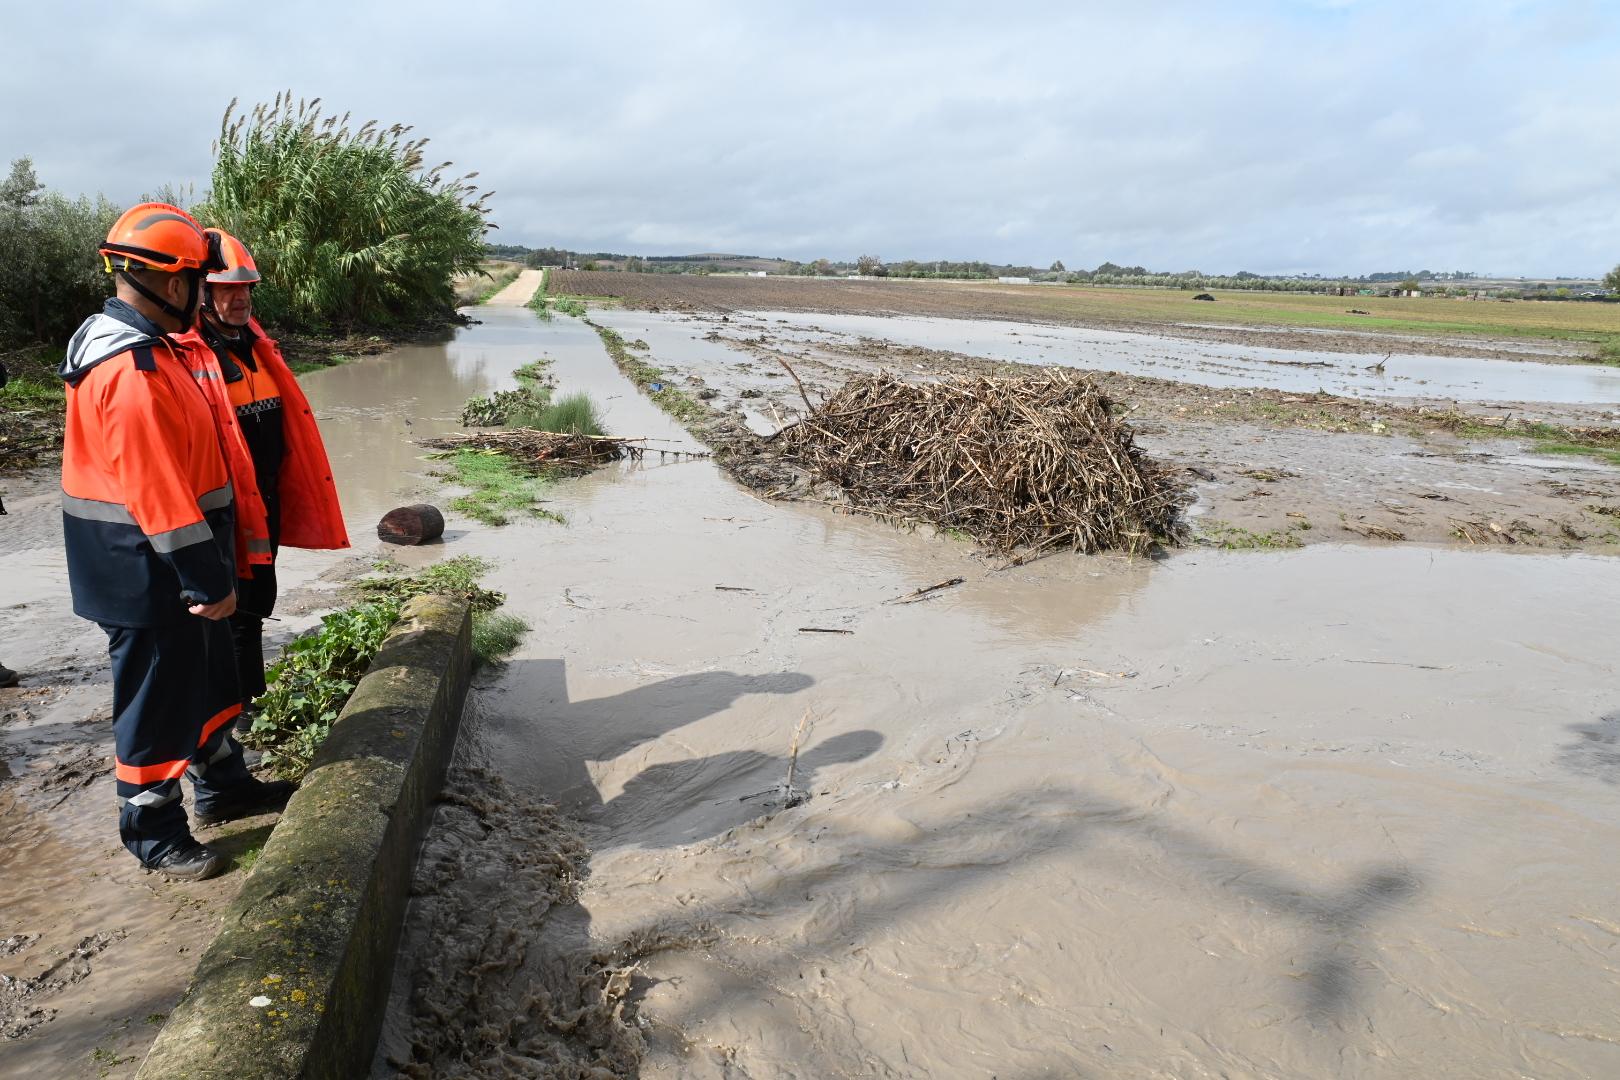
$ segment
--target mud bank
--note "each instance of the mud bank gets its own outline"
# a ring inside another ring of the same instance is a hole
[[[467,858],[465,891],[443,874],[422,878],[404,952],[426,973],[482,956],[500,963],[482,988],[436,982],[416,1005],[404,984],[374,1076],[427,1068],[460,1039],[517,1075],[567,1075],[586,1064],[641,1076],[1478,1075],[1597,1076],[1620,1069],[1620,1030],[1606,1005],[1615,945],[1606,854],[1620,837],[1612,658],[1600,631],[1619,596],[1605,558],[1330,544],[1292,553],[1189,552],[1161,561],[1056,558],[999,573],[962,546],[802,506],[759,503],[703,462],[606,472],[555,489],[567,528],[524,525],[466,536],[463,549],[494,558],[512,610],[545,629],[474,692],[461,755],[535,816],[531,826],[496,825],[512,842]],[[541,873],[536,903],[489,903],[505,873]],[[564,1053],[540,1036],[577,1014],[593,1034]],[[450,851],[473,819],[451,804],[439,841]],[[887,603],[954,576],[966,581],[916,605]],[[442,953],[434,944],[459,902],[465,929]],[[630,1069],[614,1057],[639,1038],[641,1063]],[[785,785],[794,742],[796,805]],[[572,827],[529,802],[552,802]]]

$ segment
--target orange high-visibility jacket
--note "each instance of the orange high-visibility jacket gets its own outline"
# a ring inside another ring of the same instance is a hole
[[[331,468],[311,407],[274,341],[265,336],[256,319],[243,332],[251,337],[254,361],[274,379],[281,394],[285,454],[278,483],[281,512],[280,544],[313,549],[347,548],[349,544]],[[266,508],[258,488],[251,456],[225,383],[222,367],[213,349],[195,329],[180,337],[197,379],[225,436],[224,445],[238,501],[238,552],[245,552],[247,562],[241,564],[241,577],[252,574],[247,564],[271,562]]]
[[[218,603],[233,592],[235,575],[232,491],[211,409],[195,383],[189,363],[175,344],[125,303],[112,299],[105,313],[90,317],[72,339],[60,373],[68,385],[62,477],[65,546],[75,613],[101,624],[131,627],[153,626],[188,617],[187,603]]]

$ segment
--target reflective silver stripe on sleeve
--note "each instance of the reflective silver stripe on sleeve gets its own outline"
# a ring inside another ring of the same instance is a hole
[[[135,525],[136,521],[124,505],[96,500],[75,497],[63,492],[62,497],[63,511],[70,516],[86,520]]]
[[[270,553],[272,550],[269,540],[254,539],[248,541],[248,550],[253,553]]]
[[[231,504],[233,496],[232,486],[228,483],[221,487],[204,493],[198,497],[197,502],[199,509],[206,513],[210,511],[223,508]]]
[[[148,535],[148,539],[154,551],[167,554],[194,544],[213,541],[214,537],[211,526],[206,521],[196,523],[158,534]]]

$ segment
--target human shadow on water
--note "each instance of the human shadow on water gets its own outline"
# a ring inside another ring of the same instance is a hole
[[[603,805],[601,821],[616,835],[647,846],[671,846],[705,840],[754,819],[784,808],[789,756],[750,751],[733,751],[650,766],[626,783],[620,794]],[[884,737],[874,730],[858,730],[833,736],[797,755],[792,785],[797,795],[812,798],[818,793],[816,774],[831,765],[852,763],[869,757],[883,747]]]
[[[1577,774],[1593,778],[1612,785],[1620,785],[1620,709],[1599,717],[1595,722],[1569,725],[1568,730],[1578,737],[1560,749],[1558,760],[1562,766]]]
[[[1369,864],[1339,886],[1316,885],[1227,849],[1194,830],[1168,822],[1163,816],[1074,789],[1048,787],[978,805],[903,842],[874,842],[858,823],[820,820],[815,847],[827,857],[781,873],[761,862],[758,875],[734,883],[741,893],[686,906],[642,931],[661,940],[696,940],[712,927],[723,927],[740,904],[757,920],[763,912],[801,912],[808,896],[846,898],[823,903],[801,938],[789,933],[775,951],[758,936],[743,964],[751,981],[762,987],[792,984],[792,974],[820,956],[845,956],[869,931],[902,923],[927,925],[930,913],[960,909],[976,890],[996,887],[1023,865],[1042,863],[1052,852],[1073,853],[1106,836],[1130,835],[1160,850],[1148,860],[1152,875],[1168,881],[1191,875],[1204,882],[1198,893],[1253,905],[1299,933],[1303,956],[1296,978],[1278,984],[1279,996],[1295,998],[1291,1013],[1319,1038],[1328,1030],[1357,1031],[1350,1017],[1364,972],[1372,969],[1371,925],[1420,890],[1421,876],[1408,865]],[[690,1031],[725,1005],[719,984],[691,993],[659,1022]],[[874,874],[889,878],[881,892],[872,887]],[[1133,933],[1128,925],[1096,932]]]
[[[790,696],[810,687],[815,680],[800,672],[742,674],[726,671],[693,673],[656,680],[613,695],[570,700],[564,661],[560,660],[514,661],[502,674],[494,695],[487,695],[483,708],[491,753],[516,766],[502,772],[532,782],[536,793],[553,801],[568,814],[594,823],[605,805],[589,767],[591,763],[611,761],[645,743],[730,708],[747,695]]]

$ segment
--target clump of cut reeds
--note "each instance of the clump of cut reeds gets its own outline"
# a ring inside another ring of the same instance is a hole
[[[1027,553],[1061,547],[1089,553],[1110,550],[1140,552],[1184,539],[1178,518],[1183,489],[1175,471],[1152,460],[1134,445],[1132,430],[1093,383],[1077,373],[1056,371],[1010,377],[973,377],[934,383],[911,383],[887,373],[859,376],[769,441],[784,459],[837,488],[850,505],[884,515],[962,531],[992,549]]]

